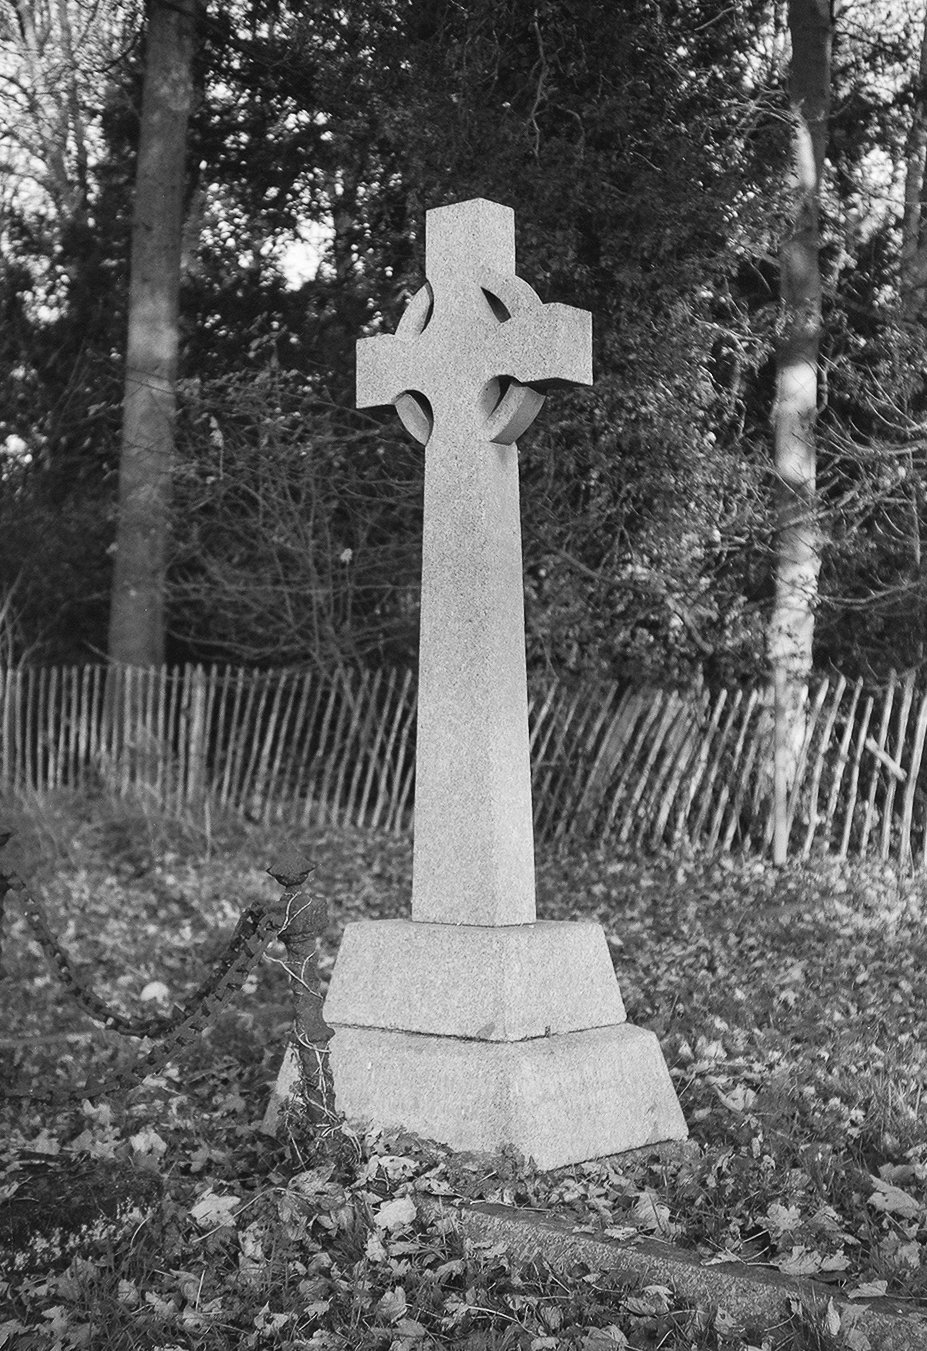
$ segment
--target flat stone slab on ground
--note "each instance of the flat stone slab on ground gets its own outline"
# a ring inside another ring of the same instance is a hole
[[[705,1265],[698,1255],[646,1237],[623,1241],[574,1232],[574,1221],[491,1203],[457,1203],[441,1200],[419,1202],[429,1215],[450,1216],[470,1241],[501,1243],[520,1261],[541,1258],[555,1269],[566,1269],[580,1262],[595,1270],[625,1272],[629,1278],[667,1285],[698,1308],[723,1307],[743,1328],[771,1328],[787,1318],[793,1299],[823,1315],[832,1299],[844,1329],[852,1325],[868,1338],[873,1351],[927,1351],[927,1311],[910,1311],[902,1302],[889,1299],[852,1302],[821,1282],[789,1277],[774,1269],[751,1267],[735,1262]]]
[[[357,1027],[337,1027],[330,1046],[337,1109],[351,1121],[398,1126],[461,1150],[493,1152],[510,1144],[545,1170],[686,1135],[686,1127],[657,1038],[652,1032],[627,1024],[510,1042],[486,1041]]]
[[[162,1184],[160,1177],[117,1159],[101,1160],[52,1155],[45,1159],[22,1163],[10,1175],[20,1186],[0,1201],[0,1279],[15,1280],[30,1274],[46,1275],[65,1268],[77,1256],[89,1256],[94,1250],[122,1240],[161,1202]]]
[[[513,1041],[624,1023],[625,1011],[602,927],[594,922],[541,922],[508,926],[451,925],[402,920],[360,921],[346,926],[323,1014],[332,1028],[344,1025],[494,1041]]]

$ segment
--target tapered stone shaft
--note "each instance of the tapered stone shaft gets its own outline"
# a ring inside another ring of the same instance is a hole
[[[395,404],[407,427],[426,442],[412,912],[413,920],[477,925],[530,923],[535,917],[533,835],[528,734],[520,512],[516,436],[534,419],[551,384],[591,383],[591,316],[570,306],[542,304],[531,288],[515,276],[514,212],[503,206],[480,199],[428,212],[426,240],[426,286],[413,301],[395,336],[358,343],[358,406]]]

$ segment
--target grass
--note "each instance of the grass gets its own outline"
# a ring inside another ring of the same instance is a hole
[[[914,1309],[927,1294],[927,1153],[921,1102],[927,1069],[925,883],[877,866],[839,865],[823,860],[777,873],[760,862],[573,854],[538,858],[538,913],[541,918],[597,917],[605,927],[630,1020],[658,1032],[697,1148],[674,1159],[605,1160],[540,1176],[524,1159],[464,1157],[404,1136],[269,1139],[258,1126],[286,1037],[292,1005],[281,968],[265,961],[235,1004],[180,1063],[121,1102],[47,1111],[26,1100],[0,1100],[10,1144],[0,1176],[0,1197],[26,1196],[44,1170],[65,1186],[70,1173],[121,1166],[159,1181],[162,1199],[137,1220],[63,1256],[61,1270],[9,1281],[0,1347],[301,1347],[404,1351],[437,1342],[530,1350],[771,1346],[829,1348],[854,1345],[853,1331],[797,1315],[776,1333],[733,1327],[723,1310],[687,1310],[662,1286],[634,1290],[599,1274],[514,1270],[503,1252],[463,1251],[459,1239],[425,1222],[414,1201],[423,1191],[478,1196],[565,1213],[581,1226],[655,1235],[700,1252],[813,1276],[842,1293],[886,1293]],[[36,886],[83,974],[129,1012],[155,979],[178,997],[201,978],[243,905],[276,889],[264,872],[288,834],[230,822],[167,821],[135,805],[47,798],[11,805],[1,820],[18,831],[6,854]],[[92,1026],[63,1001],[14,907],[3,928],[0,1060],[5,1082],[75,1082],[125,1055],[117,1038]],[[316,861],[315,886],[329,900],[330,918],[321,964],[327,976],[345,921],[407,913],[411,857],[408,841],[328,829],[295,841]]]

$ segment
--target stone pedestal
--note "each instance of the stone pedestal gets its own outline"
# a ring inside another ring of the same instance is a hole
[[[685,1124],[656,1036],[628,1023],[601,926],[588,922],[485,926],[449,925],[396,920],[363,922],[347,926],[323,1014],[335,1033],[330,1044],[337,1108],[350,1120],[400,1126],[458,1149],[492,1151],[511,1144],[546,1169],[687,1135]]]
[[[478,198],[427,212],[424,282],[392,334],[362,339],[357,346],[358,407],[394,406],[407,429],[426,446],[413,872],[411,921],[369,922],[347,928],[323,1014],[334,1032],[330,1047],[336,1105],[349,1119],[401,1126],[457,1148],[490,1151],[512,1144],[546,1168],[685,1136],[686,1129],[657,1039],[628,1024],[602,930],[592,923],[536,923],[517,438],[533,421],[549,389],[592,382],[592,315],[564,304],[546,304],[515,271],[514,213],[506,206]]]

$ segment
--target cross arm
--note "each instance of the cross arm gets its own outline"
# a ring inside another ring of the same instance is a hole
[[[566,304],[551,303],[522,315],[515,316],[501,327],[500,333],[509,357],[509,374],[520,383],[529,384],[542,391],[579,384],[592,385],[592,317],[590,312]]]
[[[383,407],[394,404],[399,395],[410,386],[404,349],[405,343],[394,335],[381,335],[360,340],[356,343],[356,403],[358,408]]]

